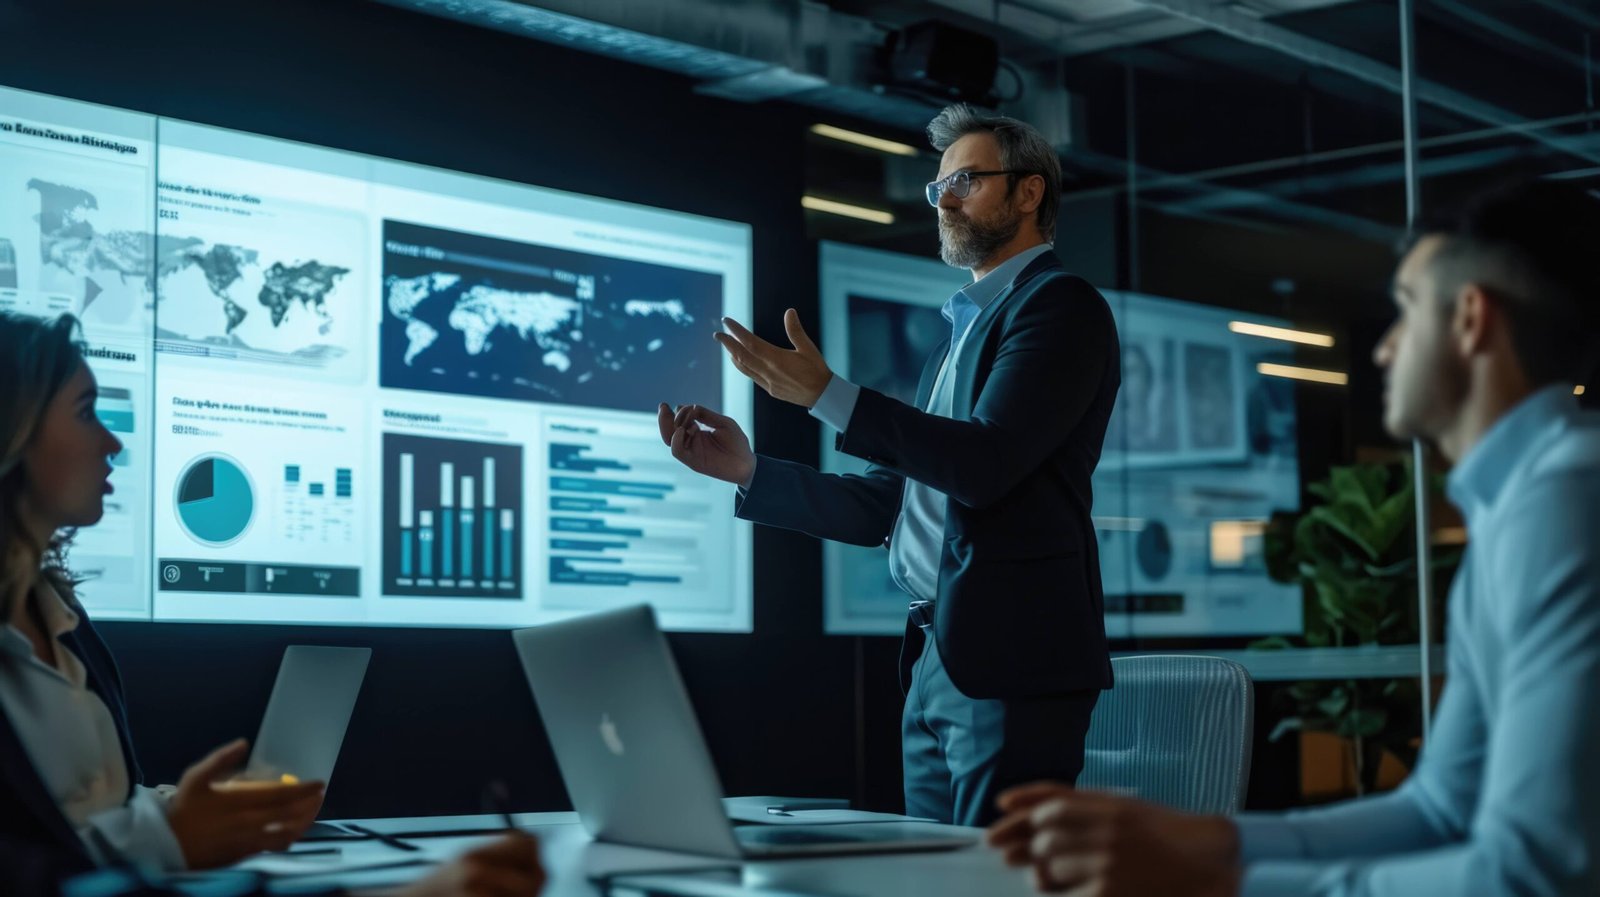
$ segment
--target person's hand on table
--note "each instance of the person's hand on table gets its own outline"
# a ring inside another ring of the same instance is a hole
[[[808,408],[814,406],[828,385],[833,375],[818,349],[800,324],[798,313],[792,308],[785,312],[784,321],[786,333],[793,348],[786,349],[762,339],[731,318],[721,319],[725,332],[714,333],[714,338],[728,353],[735,367],[775,398]]]
[[[1002,852],[1008,865],[1032,867],[1035,886],[1043,891],[1106,896],[1191,895],[1195,897],[1233,897],[1238,891],[1240,875],[1236,827],[1224,818],[1186,814],[1121,796],[1078,790],[1054,783],[1038,783],[1007,790],[997,801],[1004,816],[987,830],[986,842]]]
[[[263,783],[261,787],[228,788],[225,779],[237,771],[248,755],[249,744],[242,738],[219,748],[186,770],[167,808],[168,823],[190,869],[202,870],[228,865],[265,850],[285,850],[309,828],[321,807],[324,793],[323,782]]]
[[[441,867],[425,878],[394,890],[383,892],[384,897],[532,897],[542,891],[546,878],[540,859],[538,839],[526,833],[514,832],[474,850]]]
[[[747,485],[753,473],[756,459],[747,437],[737,423],[730,418],[698,405],[683,405],[675,410],[663,403],[658,406],[658,424],[663,442],[671,447],[672,456],[697,473],[742,486]]]

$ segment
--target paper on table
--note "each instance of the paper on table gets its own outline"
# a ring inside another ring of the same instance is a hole
[[[327,854],[317,853],[267,853],[257,855],[242,861],[232,868],[260,873],[274,877],[288,877],[324,874],[413,865],[431,865],[442,861],[445,856],[422,856],[402,855],[395,852],[347,851],[340,853]]]

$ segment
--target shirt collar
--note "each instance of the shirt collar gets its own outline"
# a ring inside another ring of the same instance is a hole
[[[1013,284],[1017,276],[1033,261],[1053,249],[1050,243],[1040,243],[1013,256],[990,271],[982,277],[958,291],[946,304],[943,313],[947,320],[954,321],[954,306],[963,299],[981,310],[993,301],[1002,292]]]
[[[54,640],[76,629],[80,621],[79,616],[49,583],[42,580],[37,583],[27,599],[36,603],[47,636]],[[0,627],[0,650],[26,659],[34,656],[33,645],[25,634],[6,620]],[[13,609],[13,614],[26,613],[24,606]]]
[[[1498,420],[1450,473],[1447,480],[1447,491],[1451,501],[1466,514],[1493,506],[1502,489],[1533,447],[1547,438],[1545,431],[1553,424],[1576,413],[1579,407],[1570,386],[1553,385],[1537,391],[1524,399]]]
[[[80,621],[79,616],[59,593],[47,582],[41,581],[35,589],[35,594],[46,631],[49,636],[57,639],[77,628]]]

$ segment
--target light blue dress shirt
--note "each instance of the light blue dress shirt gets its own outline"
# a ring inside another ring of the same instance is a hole
[[[944,538],[947,496],[917,481],[906,479],[901,510],[890,541],[890,567],[893,580],[914,599],[936,600],[940,555]],[[942,307],[942,315],[951,325],[951,343],[940,368],[925,412],[951,417],[956,371],[950,369],[950,360],[957,356],[967,331],[981,312],[1013,284],[1017,276],[1034,260],[1052,250],[1051,244],[1040,244],[1021,252],[995,267],[983,277],[954,294]],[[847,429],[861,388],[835,375],[809,413],[841,432]]]
[[[1529,397],[1496,423],[1449,476],[1448,495],[1464,514],[1472,540],[1449,596],[1448,676],[1432,733],[1414,773],[1395,793],[1321,809],[1278,815],[1246,815],[1239,818],[1245,895],[1339,895],[1343,897],[1414,897],[1473,895],[1600,895],[1600,414],[1580,410],[1568,386],[1552,386]]]

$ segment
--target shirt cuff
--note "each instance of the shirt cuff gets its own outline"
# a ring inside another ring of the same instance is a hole
[[[1248,864],[1254,861],[1271,859],[1282,860],[1300,859],[1306,856],[1304,844],[1292,825],[1280,815],[1260,813],[1256,814],[1241,814],[1233,819],[1237,831],[1240,862]]]
[[[1327,865],[1308,862],[1262,862],[1248,865],[1244,870],[1238,897],[1309,897],[1319,890],[1320,881],[1328,870]]]
[[[180,845],[170,827],[167,817],[167,799],[152,788],[137,786],[132,797],[125,805],[95,815],[88,820],[85,842],[99,864],[108,865],[125,862],[166,872],[184,871],[188,868]]]
[[[846,431],[860,393],[860,387],[834,374],[809,413],[814,417],[841,432]]]

